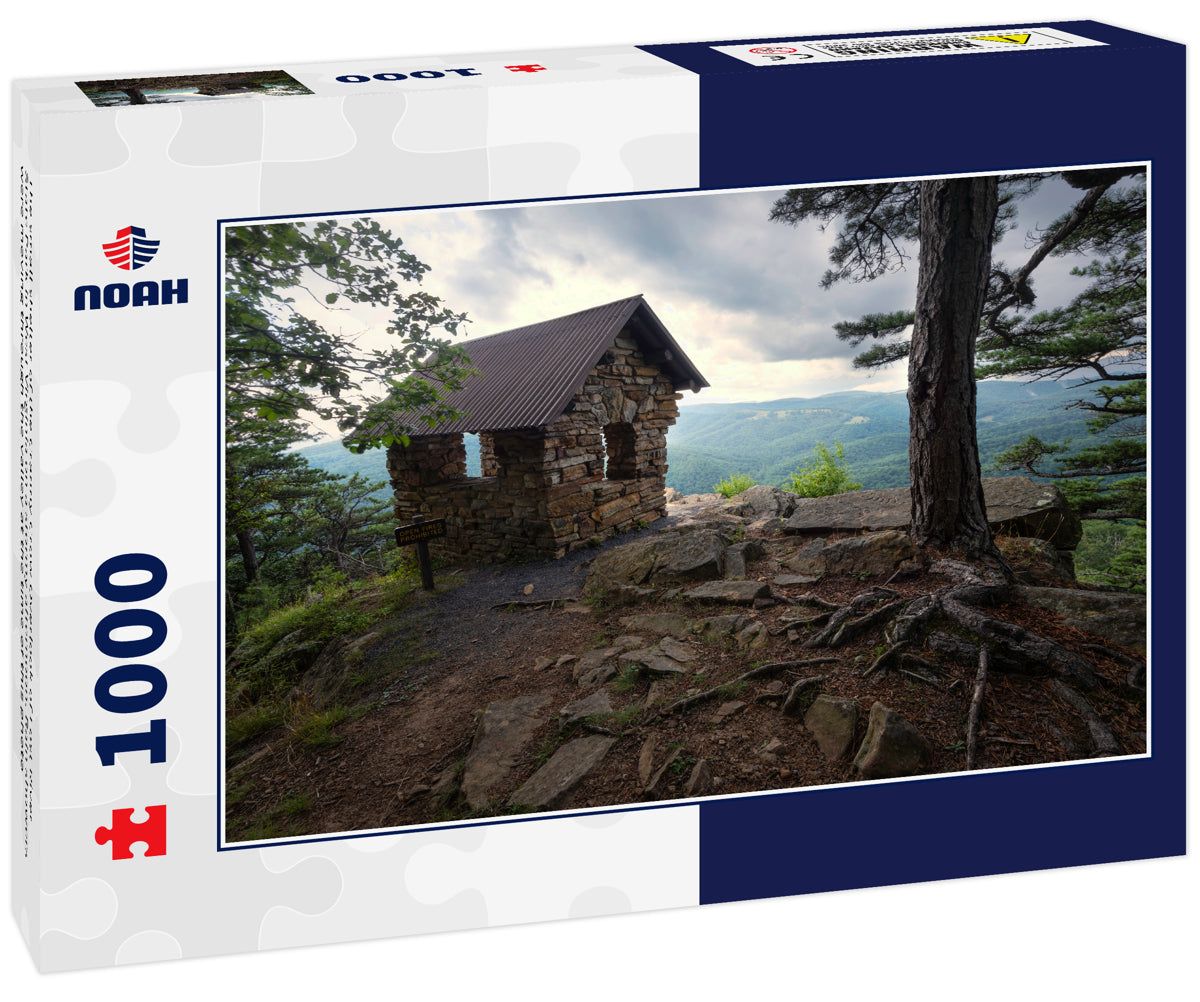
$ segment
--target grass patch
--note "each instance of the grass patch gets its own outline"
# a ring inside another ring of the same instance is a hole
[[[297,740],[305,747],[317,748],[340,744],[343,738],[333,734],[334,727],[352,716],[352,711],[344,707],[336,706],[323,711],[307,709],[297,713],[289,723],[289,727]]]
[[[281,802],[261,815],[235,836],[231,835],[231,841],[252,841],[274,839],[304,834],[305,827],[298,819],[312,808],[313,802],[310,794],[289,793]]]
[[[620,710],[594,715],[587,718],[590,723],[613,730],[621,731],[631,725],[642,712],[642,707],[633,705]]]
[[[718,689],[718,694],[723,698],[729,700],[735,699],[741,696],[746,690],[749,682],[743,681],[734,681],[721,685]]]
[[[284,724],[284,714],[281,707],[273,705],[262,705],[253,707],[227,719],[225,729],[227,749],[235,749]]]
[[[294,686],[329,642],[337,637],[351,637],[368,632],[373,625],[408,608],[412,601],[416,583],[408,572],[403,571],[387,576],[333,587],[318,597],[275,610],[261,622],[246,632],[230,656],[228,667],[231,678],[246,684],[255,700],[278,695]]]
[[[633,690],[639,677],[639,666],[635,664],[628,664],[610,684],[610,687],[614,693],[626,693]]]

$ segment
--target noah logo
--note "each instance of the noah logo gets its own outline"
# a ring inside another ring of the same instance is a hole
[[[188,303],[188,279],[180,278],[175,280],[143,281],[130,284],[117,282],[104,285],[80,285],[74,289],[74,310],[78,311],[178,304]],[[136,270],[146,266],[156,257],[161,241],[148,238],[144,228],[131,225],[117,231],[115,241],[102,244],[104,256],[111,264],[123,270]]]
[[[124,270],[136,270],[151,262],[158,250],[160,241],[148,239],[144,228],[131,225],[119,230],[114,241],[102,245],[105,256],[113,265]]]

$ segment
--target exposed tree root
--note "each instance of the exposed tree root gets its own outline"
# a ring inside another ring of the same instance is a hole
[[[878,672],[886,671],[887,666],[896,656],[901,651],[909,644],[910,640],[904,639],[890,646],[865,670],[861,673],[864,677],[868,677]]]
[[[1049,684],[1051,689],[1073,708],[1085,722],[1095,748],[1094,757],[1105,757],[1125,754],[1124,750],[1110,728],[1104,722],[1085,698],[1069,686],[1058,680],[1052,680]]]
[[[985,644],[980,646],[977,672],[968,717],[966,740],[966,770],[974,770],[975,764],[980,721],[990,659],[989,647]]]
[[[966,582],[909,600],[886,588],[874,588],[861,593],[831,614],[825,628],[802,644],[805,649],[832,648],[856,638],[872,628],[882,627],[888,650],[863,673],[868,675],[885,670],[902,648],[920,639],[960,660],[974,661],[982,644],[991,647],[989,657],[996,671],[1024,674],[1048,673],[1090,692],[1100,685],[1091,663],[1056,642],[1017,625],[992,617],[978,607],[998,603],[1004,596],[1006,588],[983,581],[983,571],[977,574],[967,565],[943,559],[934,566]],[[928,629],[935,616],[949,621],[964,636]],[[863,613],[864,608],[888,599],[884,604]]]
[[[1125,686],[1132,691],[1132,695],[1144,695],[1146,686],[1146,667],[1145,663],[1105,646],[1096,644],[1082,644],[1083,649],[1091,650],[1116,661],[1128,669],[1125,681]]]
[[[1081,693],[1099,690],[1101,683],[1094,663],[1052,639],[990,614],[986,609],[1006,599],[1009,587],[1002,567],[976,566],[952,559],[939,559],[929,569],[951,579],[952,583],[934,592],[907,599],[889,588],[872,588],[858,594],[841,606],[833,608],[823,602],[821,615],[786,624],[789,631],[800,625],[821,626],[815,635],[801,642],[804,649],[833,648],[858,638],[870,630],[879,630],[887,648],[862,672],[866,677],[894,670],[925,684],[942,689],[948,677],[943,667],[914,652],[925,647],[946,655],[959,665],[978,663],[967,721],[967,769],[976,768],[982,711],[989,673],[1050,676],[1049,686],[1086,723],[1096,757],[1124,754],[1119,741]],[[1107,684],[1128,697],[1144,693],[1145,669],[1141,661],[1094,643],[1082,647],[1119,663],[1129,672],[1123,682]],[[957,679],[952,687],[963,685],[964,679]],[[799,704],[789,693],[789,702]]]
[[[744,673],[731,680],[720,685],[673,702],[642,723],[645,726],[656,722],[669,714],[687,709],[722,695],[723,691],[727,692],[730,687],[755,678],[765,677],[799,669],[835,662],[840,659],[833,657],[823,657],[797,661],[774,663],[760,666]]]

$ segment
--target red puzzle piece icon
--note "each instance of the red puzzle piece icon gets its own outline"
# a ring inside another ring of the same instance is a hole
[[[166,804],[145,807],[149,820],[136,823],[131,820],[134,808],[112,810],[112,828],[102,827],[96,829],[94,837],[98,846],[110,841],[113,860],[135,858],[129,847],[136,842],[146,843],[147,847],[143,855],[147,857],[166,854]]]

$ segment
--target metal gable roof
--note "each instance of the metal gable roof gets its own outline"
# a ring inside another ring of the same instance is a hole
[[[447,395],[445,402],[466,416],[429,427],[415,424],[425,411],[418,410],[404,413],[417,430],[409,433],[411,437],[537,427],[548,424],[561,414],[618,335],[627,327],[641,346],[665,357],[656,363],[679,388],[697,388],[709,386],[640,295],[469,341],[463,344],[480,377],[471,378],[462,388]]]

